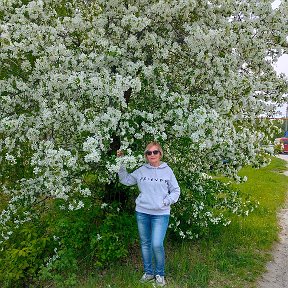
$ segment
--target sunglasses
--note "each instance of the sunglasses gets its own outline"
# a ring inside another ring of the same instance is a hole
[[[151,151],[147,150],[149,151],[145,151],[145,155],[151,156],[153,152],[154,155],[159,155],[157,154],[161,152],[158,150]]]

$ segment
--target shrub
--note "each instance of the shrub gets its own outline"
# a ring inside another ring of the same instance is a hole
[[[274,152],[275,154],[279,154],[283,152],[284,146],[283,148],[283,144],[279,143],[277,144],[275,144],[274,147]]]
[[[34,218],[33,221],[23,224],[11,235],[10,239],[3,244],[0,253],[0,280],[1,287],[27,287],[37,282],[37,275],[40,268],[43,263],[43,259],[53,252],[49,235],[47,235],[47,226],[45,222],[38,218]]]
[[[218,180],[213,179],[205,174],[194,174],[182,184],[182,188],[180,200],[176,204],[172,211],[170,223],[174,236],[181,238],[194,239],[206,235],[210,229],[214,229],[220,226],[226,226],[230,224],[232,215],[243,215],[247,216],[257,205],[256,203],[252,203],[249,199],[243,199],[238,191],[232,188],[229,183],[224,183]]]
[[[131,215],[131,209],[126,207],[126,211],[121,208],[121,203],[116,202],[113,195],[109,204],[105,203],[99,198],[77,199],[77,203],[83,203],[79,209],[72,208],[65,209],[66,201],[59,199],[46,199],[41,205],[30,207],[33,212],[34,217],[16,227],[10,223],[14,229],[11,233],[7,232],[10,236],[3,244],[0,253],[0,287],[21,287],[25,286],[34,287],[42,286],[44,282],[51,281],[59,287],[72,287],[76,284],[80,266],[91,265],[95,268],[102,268],[128,255],[128,249],[136,240],[137,231],[134,215]]]
[[[132,215],[128,212],[120,212],[120,209],[112,206],[105,207],[106,213],[105,218],[96,235],[94,234],[91,239],[90,245],[91,249],[95,251],[96,261],[96,265],[100,267],[116,261],[128,255],[128,250],[131,245],[136,241],[137,237],[137,229],[134,215]]]

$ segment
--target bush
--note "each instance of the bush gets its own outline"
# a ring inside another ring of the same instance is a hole
[[[57,242],[54,255],[46,260],[46,265],[42,266],[40,273],[42,280],[51,280],[57,283],[58,287],[71,287],[77,283],[77,276],[79,273],[79,267],[90,265],[95,268],[103,268],[107,265],[120,259],[127,256],[129,247],[134,243],[136,236],[137,229],[135,227],[135,218],[120,209],[119,204],[113,203],[109,204],[98,202],[87,204],[82,208],[76,211],[58,210],[54,220],[54,227],[51,227],[53,232],[54,237]]]
[[[15,231],[13,233],[8,241],[4,242],[0,254],[0,279],[1,287],[27,287],[34,284],[36,285],[38,272],[46,257],[53,252],[49,235],[47,235],[47,225],[45,225],[45,221],[40,221],[42,220],[36,217],[33,221],[23,224]]]
[[[64,200],[56,199],[47,199],[40,205],[32,207],[34,217],[27,222],[23,223],[11,232],[9,238],[4,243],[0,252],[0,286],[4,288],[9,287],[42,287],[44,282],[51,281],[59,287],[72,287],[76,285],[80,267],[91,265],[95,268],[102,268],[128,255],[128,248],[136,242],[137,232],[134,215],[122,209],[120,203],[113,200],[109,204],[105,203],[98,198],[80,199],[84,205],[77,209],[63,209],[67,204]]]
[[[277,154],[281,154],[282,153],[284,148],[283,145],[284,144],[279,143],[277,144],[275,144],[274,147],[274,153]]]
[[[247,216],[257,205],[248,199],[243,199],[238,191],[234,190],[229,183],[224,183],[218,180],[213,179],[205,174],[194,174],[181,185],[182,189],[180,199],[172,210],[170,225],[174,235],[178,238],[194,239],[205,236],[209,230],[214,229],[220,226],[226,226],[230,224],[232,214]]]
[[[98,233],[93,235],[90,243],[91,249],[95,251],[96,260],[97,260],[95,264],[100,267],[104,267],[103,266],[127,256],[129,247],[136,241],[137,237],[137,229],[134,215],[132,215],[126,212],[122,212],[118,209],[113,208],[113,206],[109,206],[105,208],[106,212],[106,215],[100,228]]]

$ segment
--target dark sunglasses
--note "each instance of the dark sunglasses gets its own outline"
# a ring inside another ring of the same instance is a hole
[[[149,151],[145,151],[145,155],[150,155],[148,156],[152,155],[152,153],[155,155],[159,155],[157,154],[161,152],[158,150],[151,151],[147,150]]]

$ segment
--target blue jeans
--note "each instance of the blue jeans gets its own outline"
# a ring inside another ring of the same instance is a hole
[[[164,241],[169,222],[169,215],[153,215],[137,212],[136,211],[136,216],[141,246],[142,257],[144,268],[144,272],[151,275],[156,275],[165,276],[165,260]],[[152,256],[154,256],[155,268],[155,274],[153,270],[152,260]]]

